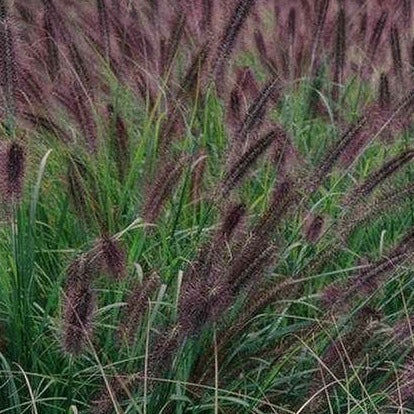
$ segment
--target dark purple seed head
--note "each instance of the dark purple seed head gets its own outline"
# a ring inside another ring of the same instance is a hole
[[[310,243],[316,243],[320,238],[323,231],[324,225],[324,220],[323,216],[310,214],[306,217],[305,222],[305,236],[306,240]]]
[[[88,255],[83,255],[71,264],[68,269],[66,286],[64,296],[63,323],[63,338],[62,342],[63,348],[68,354],[75,355],[79,355],[91,339],[93,327],[92,321],[95,304],[95,295],[92,288],[92,281],[94,274],[93,262]]]
[[[26,159],[25,155],[25,151],[22,145],[16,142],[13,142],[4,149],[1,162],[2,164],[1,169],[3,193],[4,200],[10,202],[20,200],[22,194],[24,181]]]
[[[232,235],[235,230],[239,225],[245,216],[246,214],[246,208],[244,204],[237,204],[235,205],[231,205],[225,214],[225,216],[222,225],[221,231],[226,240],[230,239]]]
[[[108,238],[104,238],[100,243],[99,247],[99,251],[102,261],[103,268],[105,272],[111,276],[115,280],[120,280],[124,278],[126,274],[126,256],[124,251],[119,241],[112,239]]]

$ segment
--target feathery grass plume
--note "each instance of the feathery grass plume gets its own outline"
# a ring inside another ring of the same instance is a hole
[[[253,73],[249,68],[244,67],[237,70],[234,86],[230,91],[228,104],[226,108],[226,118],[228,127],[229,127],[231,139],[235,141],[235,143],[239,148],[238,134],[242,127],[242,118],[245,112],[249,111],[246,103],[250,100],[256,100],[260,93],[256,80]],[[235,147],[233,152],[237,152]]]
[[[414,100],[413,96],[410,96],[410,102],[398,107],[394,110],[381,107],[376,103],[370,106],[366,111],[366,120],[365,127],[359,129],[358,133],[354,135],[340,156],[339,161],[342,167],[346,168],[350,167],[369,145],[373,140],[379,137],[385,140],[389,140],[404,129],[409,121],[409,116],[407,116],[413,109],[408,107],[413,105]]]
[[[237,85],[231,90],[228,104],[226,109],[226,123],[229,128],[231,137],[234,137],[240,128],[242,120],[242,95]]]
[[[254,39],[256,47],[259,53],[259,57],[264,59],[266,60],[268,55],[267,50],[267,48],[262,31],[258,28],[257,28],[254,33]]]
[[[340,161],[349,166],[372,140],[392,126],[393,123],[408,110],[411,112],[414,100],[414,91],[412,91],[397,104],[387,119],[380,123],[380,128],[377,127],[376,122],[383,115],[376,105],[371,107],[373,113],[368,115],[364,115],[342,135],[340,139],[327,154],[320,164],[315,170],[310,180],[309,186],[308,190],[312,192],[320,185],[322,181],[332,170],[335,164]]]
[[[394,23],[390,30],[390,42],[392,58],[393,66],[395,72],[400,82],[404,81],[403,80],[403,65],[401,49],[400,41],[400,37],[398,28]]]
[[[414,40],[412,41],[411,42],[410,47],[408,52],[409,54],[409,66],[410,70],[409,72],[410,76],[410,80],[414,78]]]
[[[254,38],[256,49],[257,49],[260,61],[265,68],[269,71],[269,73],[273,74],[277,73],[276,64],[273,59],[269,56],[267,44],[264,36],[261,30],[257,28],[254,33]]]
[[[262,89],[257,97],[252,103],[249,107],[240,129],[237,134],[237,139],[243,141],[247,136],[250,133],[261,124],[264,118],[266,112],[266,108],[269,100],[273,98],[274,102],[278,100],[277,96],[278,88],[280,88],[280,80],[276,78],[265,85]]]
[[[78,124],[86,142],[86,146],[90,153],[96,153],[98,146],[98,140],[96,128],[96,124],[90,103],[82,87],[77,84],[73,84],[69,92],[70,94],[68,104],[69,104],[68,109],[70,109],[73,114],[74,118]]]
[[[414,356],[410,355],[407,359],[401,371],[400,370],[399,378],[397,382],[397,389],[391,394],[390,398],[399,406],[405,406],[414,402]]]
[[[385,277],[394,274],[398,267],[408,261],[412,255],[412,253],[404,252],[391,252],[390,256],[380,260],[373,264],[367,266],[356,274],[348,285],[344,296],[345,304],[350,304],[353,298],[360,296],[367,296],[375,292],[381,287]]]
[[[180,44],[185,32],[186,18],[185,14],[178,11],[176,15],[170,30],[169,38],[164,41],[164,46],[161,47],[163,51],[161,54],[160,66],[161,70],[160,75],[165,76],[170,70],[174,60],[177,54]]]
[[[254,73],[251,68],[247,67],[244,67],[237,69],[236,74],[235,86],[238,87],[244,98],[246,102],[253,100],[259,97],[259,96],[263,91],[259,89],[259,86]]]
[[[209,360],[216,351],[218,355],[219,362],[223,363],[226,356],[226,352],[232,344],[232,340],[243,332],[249,324],[254,321],[254,317],[278,299],[288,300],[294,298],[298,291],[299,285],[292,280],[287,280],[283,282],[259,291],[252,290],[248,300],[244,306],[242,311],[235,320],[231,320],[229,324],[225,325],[220,335],[217,350],[213,349],[208,350],[200,359],[195,370],[195,381],[201,383],[207,380],[214,371]]]
[[[96,270],[92,259],[87,254],[79,257],[68,267],[66,286],[64,295],[63,328],[63,348],[67,354],[78,355],[83,351],[86,344],[91,341],[93,326],[92,322],[95,303],[95,296],[92,287],[92,281]]]
[[[276,168],[278,180],[282,180],[292,171],[296,168],[299,168],[302,163],[301,157],[298,151],[293,144],[292,139],[286,131],[281,130],[280,134],[278,136],[272,149],[271,160]]]
[[[109,414],[113,413],[115,408],[114,405],[123,399],[128,398],[135,387],[142,381],[142,374],[134,374],[132,375],[116,375],[110,380],[108,386],[104,385],[102,388],[93,398],[90,409],[91,414]]]
[[[47,7],[44,7],[43,16],[43,25],[46,36],[45,37],[45,43],[47,54],[47,60],[46,60],[48,72],[51,79],[53,81],[58,77],[60,70],[60,59],[58,43],[58,31],[54,24],[57,23],[53,20],[52,16]]]
[[[104,237],[98,244],[99,257],[102,259],[102,263],[104,272],[111,276],[115,280],[119,280],[123,279],[126,275],[126,255],[124,250],[119,241],[108,237]]]
[[[350,215],[344,218],[341,222],[341,228],[342,226],[341,234],[349,236],[357,226],[360,226],[369,221],[373,220],[381,214],[384,214],[388,211],[396,211],[402,208],[410,200],[414,193],[414,184],[408,184],[408,185],[395,188],[391,188],[391,190],[382,192],[371,201],[361,205],[356,206]]]
[[[241,203],[234,204],[232,203],[227,207],[221,227],[221,232],[225,240],[230,240],[235,232],[237,232],[238,228],[241,226],[242,222],[245,217],[246,213],[246,206]]]
[[[21,144],[15,141],[14,141],[7,145],[4,145],[1,151],[0,167],[1,179],[1,184],[4,201],[8,203],[19,201],[22,196],[24,181],[26,162],[25,150]]]
[[[178,309],[178,324],[180,328],[180,334],[184,337],[189,337],[194,335],[200,331],[202,327],[206,324],[209,316],[210,300],[209,294],[211,279],[211,259],[207,264],[208,268],[202,272],[206,274],[204,277],[200,276],[192,280],[187,279],[183,285],[180,295],[180,299]]]
[[[320,302],[323,309],[326,310],[337,309],[338,304],[342,303],[343,297],[344,289],[342,285],[337,283],[332,283],[324,288],[321,294],[320,298]]]
[[[391,103],[391,95],[390,91],[388,75],[385,73],[381,73],[378,91],[379,103],[381,108],[387,109],[390,107]]]
[[[202,0],[202,15],[201,26],[201,30],[203,33],[210,32],[212,29],[213,16],[214,0]]]
[[[357,40],[358,38],[359,43],[364,44],[366,39],[366,37],[368,30],[368,13],[365,8],[364,11],[361,13],[358,28],[358,35]]]
[[[288,46],[289,50],[288,60],[289,78],[290,81],[293,81],[295,74],[295,67],[297,63],[295,61],[295,57],[297,30],[297,12],[295,7],[291,7],[289,11],[287,23]]]
[[[141,24],[136,23],[141,21],[136,17],[123,15],[118,16],[111,12],[111,20],[113,29],[120,52],[120,59],[122,67],[130,67],[137,59],[141,59],[145,63],[145,67],[150,67],[153,71],[158,63],[156,62],[155,41]],[[112,10],[118,10],[115,6]]]
[[[291,7],[289,11],[288,20],[287,30],[288,34],[289,42],[290,45],[293,45],[295,40],[296,34],[296,9],[295,7]]]
[[[68,46],[69,52],[69,57],[75,71],[82,85],[75,86],[75,89],[85,88],[89,92],[87,93],[92,93],[93,88],[92,85],[92,77],[87,64],[77,44],[76,45],[73,40]]]
[[[44,80],[39,78],[29,67],[20,67],[20,83],[21,87],[18,96],[18,103],[21,103],[22,105],[26,105],[29,99],[33,107],[37,105],[41,107],[45,107],[49,102],[50,97],[48,93],[43,84]],[[20,117],[23,111],[19,111]]]
[[[412,23],[413,10],[412,9],[412,1],[410,0],[402,0],[402,16],[404,20],[404,23],[407,28],[409,28]]]
[[[96,4],[98,15],[98,20],[100,33],[101,37],[101,41],[106,59],[109,59],[110,53],[110,31],[109,18],[107,6],[105,0],[96,0]]]
[[[210,271],[206,279],[200,279],[192,281],[187,281],[183,287],[179,305],[179,314],[178,318],[179,324],[183,338],[191,337],[200,332],[203,327],[219,320],[225,313],[234,301],[234,289],[226,278],[219,262],[214,261],[211,266]]]
[[[274,232],[283,217],[289,213],[289,210],[294,201],[297,201],[296,194],[292,180],[286,179],[277,186],[272,197],[272,201],[267,209],[263,214],[259,221],[251,231],[251,235],[238,253],[234,257],[228,272],[228,278],[231,284],[242,283],[251,275],[256,275],[264,272],[268,265],[272,263],[274,256],[277,251],[277,247],[272,244],[271,239]]]
[[[301,196],[300,191],[302,184],[300,177],[295,177],[287,175],[279,182],[273,191],[270,204],[263,214],[259,221],[253,230],[256,235],[263,240],[271,236],[284,217],[290,213],[290,210],[293,205],[299,202]]]
[[[408,341],[410,341],[412,346],[413,335],[414,329],[414,316],[407,317],[396,322],[392,328],[393,337],[395,341],[398,346],[406,347]]]
[[[330,3],[330,0],[317,0],[315,5],[316,9],[316,18],[314,23],[313,36],[313,42],[311,55],[310,72],[313,75],[315,67],[319,65],[315,65],[318,54],[321,39]]]
[[[25,23],[32,24],[33,24],[35,19],[34,16],[33,10],[29,7],[25,5],[21,4],[15,4],[15,7],[19,15]]]
[[[200,151],[196,160],[193,164],[191,173],[190,182],[190,197],[191,201],[194,205],[198,205],[202,199],[203,189],[203,181],[205,173],[207,166],[207,158],[208,156],[205,150]]]
[[[182,101],[176,101],[172,106],[168,106],[166,116],[164,121],[161,126],[159,134],[158,143],[159,153],[162,154],[168,152],[172,142],[181,138],[185,133],[185,125],[183,111],[185,111]]]
[[[82,219],[87,220],[89,219],[89,199],[87,187],[85,182],[86,168],[80,160],[70,158],[68,161],[68,166],[67,171],[66,178],[68,189],[68,194],[74,210]]]
[[[177,353],[185,337],[182,326],[177,324],[167,328],[163,331],[159,332],[158,337],[155,339],[150,351],[148,366],[149,371],[154,376],[160,375],[161,372],[165,371],[172,361],[174,357]]]
[[[179,306],[179,324],[183,337],[192,336],[204,326],[218,320],[226,311],[234,301],[236,291],[235,286],[229,283],[226,269],[230,260],[231,252],[230,242],[242,225],[246,210],[242,204],[231,204],[224,210],[222,222],[211,241],[202,248],[194,265],[190,266],[184,275]]]
[[[41,115],[36,113],[27,112],[23,112],[24,119],[28,121],[31,125],[37,129],[51,134],[65,143],[72,143],[72,137],[69,136],[66,131],[62,129],[59,125],[51,119],[46,116]]]
[[[271,145],[275,140],[279,133],[279,129],[275,129],[264,135],[251,145],[239,159],[230,167],[228,172],[225,175],[223,179],[222,190],[222,195],[225,196],[234,188],[239,184],[241,180],[245,177],[249,170],[256,161]]]
[[[16,55],[15,42],[10,18],[8,15],[6,1],[2,1],[2,10],[0,14],[0,69],[1,67],[0,83],[3,95],[6,119],[8,129],[13,129],[15,121],[16,111],[16,95],[18,84],[18,76]]]
[[[333,88],[333,99],[336,103],[339,98],[339,86],[343,83],[346,58],[346,18],[345,9],[342,1],[337,15],[336,24],[335,52]]]
[[[414,150],[407,150],[392,158],[382,166],[369,175],[360,185],[358,185],[346,195],[342,204],[346,208],[353,207],[359,200],[363,201],[381,184],[390,177],[397,172],[414,158]]]
[[[210,52],[210,42],[208,39],[199,49],[193,58],[181,84],[181,88],[184,93],[194,94],[198,87],[204,72],[208,59]]]
[[[249,245],[249,250],[245,247],[240,254],[244,254],[251,259],[250,260],[246,267],[240,272],[240,262],[237,261],[237,256],[234,265],[235,266],[230,268],[228,274],[229,284],[236,293],[240,293],[242,291],[261,283],[264,276],[268,271],[270,267],[274,264],[276,256],[279,250],[277,246],[264,240],[261,247],[258,238],[256,243]],[[246,263],[245,258],[241,259]]]
[[[378,19],[376,23],[373,31],[370,38],[369,43],[368,50],[368,54],[371,60],[374,60],[376,54],[381,41],[381,38],[385,28],[388,18],[388,13],[385,11],[383,11]]]
[[[346,378],[348,370],[352,370],[352,366],[362,357],[366,349],[366,345],[372,338],[374,334],[380,318],[379,314],[375,310],[365,307],[358,312],[351,324],[349,331],[341,335],[336,339],[330,343],[323,355],[319,369],[311,381],[311,387],[309,393],[310,397],[316,394],[325,387],[325,384],[335,380]],[[309,412],[314,413],[319,413],[323,410],[326,403],[325,397],[326,393],[321,393],[315,398],[313,398],[309,408]],[[334,386],[331,386],[327,392],[332,394]]]
[[[213,71],[216,80],[222,79],[224,72],[224,68],[234,49],[240,32],[254,5],[256,4],[257,0],[239,0],[233,12],[229,21],[224,30],[218,45]]]
[[[222,222],[211,241],[200,250],[197,260],[187,270],[184,275],[178,310],[178,323],[175,329],[174,343],[175,348],[186,338],[192,336],[198,332],[206,325],[220,320],[233,303],[237,296],[239,287],[229,281],[227,269],[231,256],[229,244],[233,238],[237,238],[237,234],[242,226],[245,213],[245,208],[242,204],[230,204],[224,212]],[[258,270],[260,260],[255,260],[255,266],[250,267],[246,274],[253,278]],[[171,353],[171,346],[166,347]],[[263,254],[261,258],[263,263]]]
[[[141,213],[143,220],[147,223],[154,223],[158,219],[165,204],[168,199],[173,193],[177,186],[185,165],[186,157],[181,157],[181,160],[169,160],[165,158],[160,160],[159,169],[156,173],[156,175],[152,183],[147,189],[142,208],[142,213]]]
[[[304,233],[306,241],[314,245],[319,239],[323,231],[325,221],[322,215],[308,214],[305,220]]]
[[[385,278],[395,273],[400,266],[412,260],[414,253],[414,233],[412,228],[394,248],[390,250],[388,254],[375,262],[369,263],[365,265],[352,276],[345,284],[334,282],[326,287],[322,297],[325,306],[329,306],[331,311],[335,312],[339,309],[347,309],[355,298],[360,297],[365,297],[373,293],[381,287]]]
[[[122,182],[125,180],[129,167],[130,162],[129,159],[129,136],[127,128],[123,119],[121,115],[114,110],[113,106],[109,104],[107,109],[110,117],[113,130],[113,142],[115,157],[116,165],[118,170],[119,178]]]
[[[126,305],[118,330],[118,337],[121,339],[125,338],[131,345],[132,343],[136,332],[142,319],[148,311],[150,299],[160,285],[160,279],[157,273],[154,272],[150,277],[141,284],[136,284],[129,295],[127,300]]]

